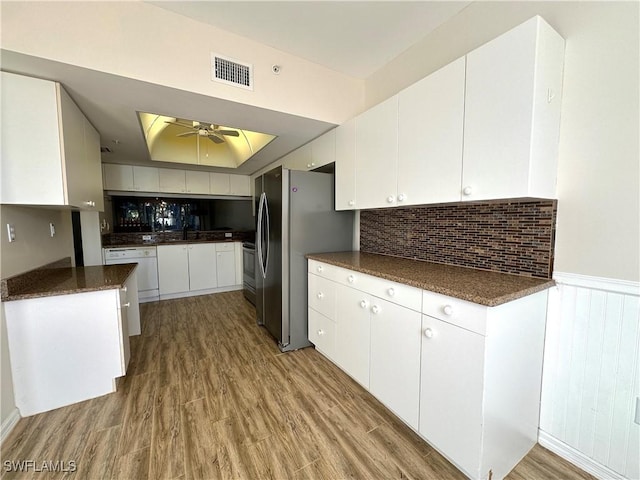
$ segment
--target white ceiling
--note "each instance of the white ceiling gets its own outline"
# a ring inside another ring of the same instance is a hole
[[[366,78],[469,5],[470,1],[282,1],[223,2],[207,1],[153,1],[154,5],[234,33],[357,78]]]
[[[181,2],[151,2],[158,6],[202,21],[352,76],[363,78],[375,71],[465,7],[471,2],[402,2],[361,1],[357,2],[251,2],[185,1]],[[143,111],[190,119],[207,118],[207,112],[216,111],[218,123],[244,129],[270,133],[279,137],[239,168],[236,173],[251,174],[335,126],[328,123],[206,96],[3,50],[1,54],[2,70],[49,79],[61,82],[101,135],[102,144],[113,149],[113,153],[103,155],[103,161],[110,163],[151,164],[136,112]],[[117,138],[121,144],[111,143]]]

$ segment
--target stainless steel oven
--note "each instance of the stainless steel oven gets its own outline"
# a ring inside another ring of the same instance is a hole
[[[243,293],[246,299],[254,305],[256,301],[256,289],[255,276],[255,244],[250,242],[243,242]]]

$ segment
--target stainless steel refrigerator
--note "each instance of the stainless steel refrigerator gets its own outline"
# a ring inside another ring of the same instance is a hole
[[[315,253],[352,250],[354,220],[353,211],[334,211],[334,183],[333,174],[289,170],[278,167],[257,178],[255,182],[255,196],[257,221],[256,242],[256,308],[258,324],[264,326],[277,341],[281,351],[289,351],[309,346],[307,327],[307,265],[306,254]]]

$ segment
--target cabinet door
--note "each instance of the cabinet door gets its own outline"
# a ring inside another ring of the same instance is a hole
[[[370,392],[414,429],[418,429],[418,422],[420,383],[421,313],[372,297],[370,309],[371,319]]]
[[[217,277],[218,287],[222,287],[235,285],[236,276],[235,259],[235,252],[233,250],[229,251],[216,252],[217,270]]]
[[[538,16],[530,20],[471,52],[467,56],[463,167],[463,200],[474,200],[531,196],[554,197],[555,191],[564,45],[563,39]]]
[[[355,180],[356,170],[356,120],[352,119],[336,128],[335,133],[336,137],[335,156],[335,210],[352,210],[358,208],[356,204],[356,184]]]
[[[88,198],[96,204],[90,210],[104,211],[104,199],[100,145],[100,136],[96,129],[92,126],[86,118],[84,120],[84,145],[86,164],[86,169],[87,173],[86,178],[88,190]]]
[[[210,243],[204,244],[194,244],[188,246],[189,256],[188,262],[189,268],[189,289],[193,291],[214,288],[218,286],[216,275],[217,262],[215,248],[215,244]]]
[[[251,196],[250,189],[250,177],[243,175],[237,175],[229,174],[230,194],[232,195],[247,196]]]
[[[133,167],[129,165],[111,164],[103,164],[103,174],[104,190],[112,190],[131,191],[135,190],[134,183]]]
[[[1,186],[0,191],[2,203],[15,204],[62,205],[64,200],[62,161],[60,145],[57,88],[54,82],[4,72],[0,72],[1,77],[0,86],[2,93],[2,115],[0,176]],[[38,128],[34,136],[34,127]]]
[[[226,195],[230,194],[230,174],[210,173],[210,194]]]
[[[169,169],[161,168],[158,169],[159,175],[159,182],[160,192],[171,193],[186,193],[185,172],[184,170]]]
[[[370,359],[370,317],[371,297],[357,290],[336,283],[337,288],[336,350],[335,360],[338,365],[364,387],[369,389]]]
[[[310,163],[307,164],[307,170],[311,170],[331,163],[335,161],[336,144],[335,129],[333,129],[312,141],[311,144],[311,154]]]
[[[309,170],[311,167],[311,144],[309,143],[295,150],[287,155],[283,160],[283,167],[288,169],[295,170]]]
[[[463,134],[465,74],[465,58],[460,58],[401,92],[399,96],[398,190],[398,203],[411,205],[431,203],[459,201],[461,189]]]
[[[356,119],[356,205],[358,209],[386,207],[396,205],[397,183],[398,129],[398,96],[396,95],[360,115]]]
[[[127,303],[127,294],[122,289],[118,295],[119,306],[118,313],[118,317],[120,337],[121,363],[122,373],[123,377],[126,373],[131,354],[129,325],[130,321],[129,316],[130,315],[129,306]]]
[[[133,166],[133,183],[136,191],[151,192],[159,192],[159,176],[158,169],[153,167],[147,167]]]
[[[84,117],[82,113],[64,89],[60,88],[60,98],[62,118],[62,133],[64,152],[64,164],[67,204],[81,208],[88,207],[93,200],[89,198],[91,194],[89,184],[87,164],[85,157],[84,138]]]
[[[309,341],[314,344],[316,349],[321,352],[330,359],[334,360],[336,351],[335,338],[335,326],[334,322],[311,308],[308,308],[308,329]]]
[[[210,194],[210,177],[208,172],[186,171],[186,193],[203,194]]]
[[[160,295],[187,292],[189,291],[189,266],[187,245],[159,245],[157,249],[159,291]]]
[[[482,434],[484,343],[484,338],[480,335],[428,316],[423,316],[422,359],[421,364],[420,419],[419,432],[431,443],[460,467],[469,475],[479,475]]]

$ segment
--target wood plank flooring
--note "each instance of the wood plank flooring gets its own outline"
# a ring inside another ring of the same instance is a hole
[[[378,401],[311,347],[282,355],[264,329],[255,326],[255,312],[238,291],[141,305],[142,336],[132,337],[132,356],[127,376],[119,380],[116,393],[21,420],[2,446],[2,478],[149,479],[465,479],[451,464],[392,415]],[[511,480],[560,479],[572,480],[593,478],[537,445],[509,476]],[[77,472],[8,472],[4,461],[75,461]]]

